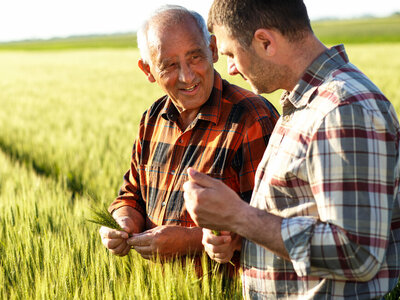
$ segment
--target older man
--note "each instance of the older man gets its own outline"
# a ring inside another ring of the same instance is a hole
[[[378,88],[349,61],[343,45],[327,48],[313,34],[303,0],[215,0],[209,13],[209,29],[216,34],[219,51],[228,56],[228,66],[231,74],[240,74],[247,78],[257,92],[271,92],[277,89],[286,89],[281,99],[283,113],[275,128],[264,156],[257,170],[255,186],[250,205],[242,201],[227,186],[192,169],[188,170],[190,181],[184,185],[187,208],[196,223],[207,228],[235,232],[245,238],[243,244],[226,236],[213,236],[210,230],[205,230],[204,241],[206,251],[218,261],[224,262],[230,259],[234,250],[242,248],[244,293],[247,298],[351,299],[363,299],[380,298],[397,285],[400,269],[400,212],[399,181],[400,177],[399,124],[394,108]]]
[[[182,185],[187,179],[187,167],[194,167],[225,183],[233,189],[242,200],[249,202],[254,183],[254,176],[257,166],[261,159],[278,116],[274,107],[263,98],[223,80],[213,67],[218,58],[215,37],[209,35],[205,22],[199,14],[177,6],[167,6],[157,11],[143,26],[138,34],[138,42],[141,52],[141,58],[138,64],[150,82],[156,82],[164,91],[166,95],[157,100],[143,115],[138,136],[134,144],[130,168],[126,174],[118,197],[110,206],[111,213],[125,231],[117,231],[102,227],[100,233],[104,245],[115,255],[126,255],[132,247],[143,257],[148,259],[157,255],[166,258],[184,255],[202,250],[202,229],[196,227],[186,210],[184,205]]]

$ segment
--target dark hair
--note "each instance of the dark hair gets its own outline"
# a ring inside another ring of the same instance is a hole
[[[305,5],[302,0],[214,0],[209,12],[208,23],[208,30],[213,33],[213,25],[225,26],[230,35],[238,40],[241,45],[246,47],[251,44],[255,31],[260,28],[273,29],[277,30],[291,41],[297,41],[302,39],[306,33],[312,32],[310,22]]]

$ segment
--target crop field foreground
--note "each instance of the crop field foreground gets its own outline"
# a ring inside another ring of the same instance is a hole
[[[110,255],[101,243],[97,225],[88,223],[88,207],[108,205],[116,195],[130,161],[131,149],[142,113],[164,93],[154,84],[149,83],[137,66],[138,49],[83,49],[50,51],[0,51],[0,299],[241,299],[241,278],[235,278],[228,284],[219,273],[198,279],[189,259],[183,269],[178,263],[167,263],[162,267],[160,263],[144,260],[133,251],[123,258]],[[350,60],[376,83],[400,113],[400,43],[346,44]],[[227,76],[225,58],[221,57],[216,67],[223,77],[238,85],[251,88],[241,79]],[[266,96],[279,109],[279,92]],[[397,299],[397,290],[386,299]]]

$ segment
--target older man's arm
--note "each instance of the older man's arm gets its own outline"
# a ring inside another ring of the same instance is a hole
[[[119,231],[105,227],[100,228],[100,233],[103,245],[114,255],[123,256],[128,254],[131,248],[127,243],[127,240],[130,234],[142,232],[145,228],[145,205],[140,192],[135,152],[137,154],[136,143],[134,147],[130,169],[124,176],[124,182],[120,190],[119,195],[110,206],[109,209],[117,223],[122,227],[123,231]]]
[[[127,244],[127,240],[130,234],[142,232],[145,227],[145,204],[140,191],[138,168],[138,161],[141,151],[141,143],[140,141],[143,136],[144,115],[143,114],[138,137],[133,146],[130,168],[124,176],[124,181],[120,189],[118,197],[112,202],[108,210],[119,224],[124,231],[119,231],[104,227],[100,228],[100,233],[103,245],[112,253],[115,255],[123,256],[129,253],[131,247]]]

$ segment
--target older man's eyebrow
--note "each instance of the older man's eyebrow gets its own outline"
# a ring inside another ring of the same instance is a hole
[[[162,60],[156,65],[161,68],[164,67],[168,66],[169,65],[174,62],[174,60],[170,58],[166,58]]]
[[[189,56],[195,54],[203,54],[204,52],[201,48],[197,48],[197,49],[192,50],[186,53],[186,56]]]
[[[175,62],[175,59],[173,58],[164,58],[164,59],[157,63],[157,67],[161,69],[166,67],[171,64]],[[204,51],[202,48],[198,48],[187,52],[185,55],[186,56],[191,56],[196,54],[197,55],[204,55]]]

